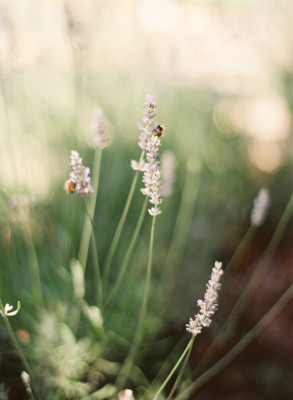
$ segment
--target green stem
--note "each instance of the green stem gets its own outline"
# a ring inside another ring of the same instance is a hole
[[[133,196],[136,184],[138,179],[139,171],[136,171],[131,186],[124,208],[111,244],[109,251],[106,258],[104,270],[104,288],[106,288],[108,282],[109,274],[113,257],[115,252],[122,232],[129,209]],[[140,155],[139,165],[144,156],[144,150]]]
[[[148,197],[145,197],[145,201],[144,201],[138,221],[130,242],[126,252],[123,260],[114,286],[110,293],[108,298],[106,302],[106,308],[110,303],[117,293],[120,287],[122,280],[124,276],[131,257],[136,242],[138,237],[145,214],[148,202]]]
[[[142,304],[134,337],[130,348],[116,381],[116,385],[118,388],[122,388],[130,373],[140,344],[143,336],[143,324],[146,318],[149,295],[151,280],[153,249],[154,236],[155,226],[156,217],[154,216],[152,220],[152,225],[151,230],[148,261],[146,276],[145,286]]]
[[[100,270],[98,260],[96,245],[93,228],[92,222],[94,217],[99,184],[100,168],[102,155],[102,151],[96,150],[94,156],[92,172],[92,184],[94,191],[90,197],[86,201],[86,218],[85,216],[84,221],[80,244],[78,255],[78,259],[82,267],[84,272],[85,272],[88,257],[89,245],[90,239],[91,241],[92,254],[94,265],[94,269],[95,281],[97,282],[98,292],[97,300],[98,304],[103,304],[103,291],[102,287]],[[75,332],[79,324],[81,309],[79,306],[78,310],[74,311],[71,320],[71,326]]]
[[[237,264],[236,261],[240,261],[239,260],[245,252],[254,235],[256,231],[255,227],[252,225],[250,225],[235,251],[232,256],[230,260],[226,266],[224,270],[223,280],[226,281],[228,276],[232,273],[233,269]],[[223,283],[222,281],[222,285],[223,287]]]
[[[161,386],[155,395],[155,396],[153,400],[157,400],[160,394],[163,390],[175,372],[186,355],[188,352],[188,356],[190,354],[194,340],[196,336],[192,335],[192,337],[186,347],[182,354],[173,368]]]
[[[12,329],[11,325],[7,316],[6,316],[4,307],[1,298],[0,301],[0,308],[2,312],[3,316],[4,322],[8,331],[14,347],[18,354],[27,372],[30,376],[31,378],[33,377],[33,373],[27,361],[26,360],[22,350],[20,346]]]
[[[180,339],[173,348],[159,370],[151,385],[151,386],[155,386],[156,382],[160,382],[162,381],[164,376],[166,376],[170,368],[168,367],[173,364],[172,359],[174,358],[174,354],[178,354],[179,351],[182,347],[182,343],[186,341],[186,336],[184,332],[184,336],[183,334]]]
[[[98,189],[99,184],[100,168],[102,155],[102,151],[96,150],[95,152],[92,171],[92,184],[94,191],[89,199],[88,209],[88,213],[90,218],[85,218],[84,221],[82,233],[78,256],[78,260],[85,271],[88,256],[88,252],[90,239],[91,235],[91,221],[93,220],[95,211]]]
[[[212,378],[233,361],[245,348],[245,347],[267,327],[269,323],[273,321],[274,319],[282,309],[292,298],[293,294],[293,283],[274,305],[261,319],[236,345],[217,362],[210,368],[206,371],[190,385],[179,395],[177,396],[176,400],[184,400],[190,397],[191,394],[198,390]]]
[[[168,400],[172,398],[176,390],[180,383],[184,372],[188,361],[189,360],[192,349],[192,345],[191,345],[188,350],[188,352],[185,358],[181,368],[179,374],[171,391],[169,395],[168,396],[167,400]],[[195,338],[195,336],[193,336],[193,341]]]
[[[187,170],[184,188],[180,205],[177,215],[175,226],[167,255],[165,259],[161,279],[163,283],[167,277],[171,277],[175,267],[182,256],[187,240],[190,229],[194,207],[199,190],[199,178],[195,182],[195,177],[198,173],[198,168],[194,168],[192,164],[193,159],[188,161]]]
[[[43,309],[44,307],[44,299],[42,290],[40,274],[39,265],[33,240],[30,227],[29,226],[29,221],[28,221],[25,228],[24,229],[24,234],[26,243],[28,247],[30,264],[31,271],[31,275],[32,279],[35,283],[33,286],[33,291],[37,291],[38,301],[41,305]]]
[[[88,205],[86,202],[87,215],[90,222],[91,230],[91,238],[92,254],[94,271],[95,281],[97,285],[98,289],[98,293],[97,297],[98,305],[102,312],[103,306],[103,288],[100,269],[99,265],[97,248],[96,245],[95,235],[93,226],[93,222],[91,218],[89,208],[88,210]]]

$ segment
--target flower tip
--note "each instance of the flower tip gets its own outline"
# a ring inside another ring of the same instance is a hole
[[[146,101],[149,103],[153,103],[154,99],[152,95],[151,94],[147,94],[146,97]]]

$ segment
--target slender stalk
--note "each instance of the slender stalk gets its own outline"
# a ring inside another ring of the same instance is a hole
[[[184,400],[188,398],[197,391],[222,370],[228,365],[243,351],[252,340],[259,335],[278,314],[287,303],[292,299],[293,295],[293,283],[274,305],[248,333],[227,353],[217,362],[210,368],[206,371],[199,377],[180,394],[176,398],[176,400]]]
[[[247,304],[250,298],[252,292],[255,288],[260,277],[271,260],[287,225],[293,210],[293,194],[292,194],[275,231],[262,257],[257,264],[253,273],[249,281],[235,304],[226,320],[212,343],[195,369],[194,374],[201,370],[206,364],[215,348],[226,339],[227,331],[231,332],[234,327],[236,322],[236,318]],[[247,238],[248,232],[245,237]]]
[[[0,300],[0,308],[2,312],[3,319],[10,336],[12,342],[14,347],[18,354],[27,372],[28,372],[31,377],[33,377],[33,373],[27,361],[26,360],[22,350],[17,340],[10,323],[8,318],[5,314],[5,310],[1,298]]]
[[[192,350],[192,344],[189,348],[183,363],[182,365],[178,376],[171,391],[168,396],[167,400],[171,399],[180,383],[184,372]],[[193,341],[195,338],[195,336],[193,336]]]
[[[164,266],[162,270],[162,275],[161,280],[164,282],[166,278],[172,274],[176,265],[182,256],[186,244],[191,224],[194,207],[199,190],[199,177],[195,182],[195,177],[199,171],[190,166],[191,162],[189,162],[187,168],[187,173],[181,201],[176,220],[175,226],[167,255],[164,262]]]
[[[100,269],[99,265],[97,248],[96,245],[95,235],[93,227],[93,222],[91,218],[89,209],[88,208],[88,203],[86,203],[87,215],[89,222],[90,220],[91,234],[91,239],[92,253],[94,272],[95,280],[97,285],[98,291],[97,297],[98,305],[102,311],[103,308],[103,288]]]
[[[91,234],[91,221],[93,220],[95,211],[98,189],[99,183],[100,169],[102,154],[101,150],[96,149],[94,157],[92,172],[92,184],[94,191],[89,198],[88,203],[88,214],[90,218],[85,218],[84,221],[79,250],[78,255],[78,260],[85,271],[87,261],[89,245]]]
[[[131,186],[123,211],[121,216],[115,233],[105,261],[103,281],[104,281],[104,288],[106,289],[108,281],[112,260],[115,252],[122,232],[125,222],[129,209],[133,196],[136,184],[138,179],[139,171],[136,171]],[[139,163],[140,165],[142,160],[144,156],[144,150],[140,157]]]
[[[256,231],[255,227],[252,225],[250,225],[233,254],[230,260],[226,266],[224,271],[225,273],[223,276],[223,281],[227,281],[227,278],[231,273],[235,267],[236,266],[236,262],[240,259],[245,252],[247,248],[249,243],[250,243],[252,238],[253,238]]]
[[[98,259],[95,237],[92,222],[94,217],[99,184],[100,168],[101,165],[102,151],[96,149],[93,162],[92,175],[92,186],[94,191],[90,197],[86,201],[86,218],[85,216],[84,221],[80,244],[78,255],[78,259],[85,273],[85,271],[88,257],[89,243],[91,239],[92,256],[94,265],[94,274],[98,289],[97,302],[101,307],[103,303],[103,291],[100,271]],[[71,318],[71,324],[74,330],[76,330],[78,326],[80,318],[81,308],[79,307],[73,314]]]
[[[24,235],[26,243],[28,248],[29,256],[29,261],[31,272],[32,280],[34,281],[33,290],[37,292],[38,300],[39,304],[44,308],[44,300],[42,288],[41,283],[40,272],[39,265],[33,240],[30,227],[29,228],[28,222],[24,228]]]
[[[181,338],[176,344],[171,351],[159,370],[155,377],[151,386],[155,386],[155,382],[160,382],[167,373],[169,369],[169,365],[172,363],[173,364],[171,360],[172,360],[174,354],[178,354],[178,352],[181,347],[183,340],[185,343],[185,338],[186,336],[184,332],[184,335],[181,336]]]
[[[155,227],[156,217],[154,216],[152,220],[152,225],[151,230],[149,250],[148,262],[146,275],[145,286],[142,304],[134,337],[131,346],[117,378],[116,385],[118,388],[122,388],[131,370],[140,344],[143,337],[143,324],[146,318],[149,295],[151,280],[152,265],[153,251],[153,247]]]
[[[145,198],[137,224],[126,252],[120,267],[118,275],[114,286],[110,293],[108,298],[106,302],[106,308],[110,303],[117,293],[119,289],[124,276],[131,257],[135,244],[137,240],[146,211],[147,206],[148,202],[148,197],[145,197]]]
[[[182,361],[185,357],[187,353],[190,354],[195,337],[193,334],[190,340],[182,354],[173,368],[161,386],[155,395],[153,400],[157,400],[160,394],[163,390],[175,372],[179,366]]]

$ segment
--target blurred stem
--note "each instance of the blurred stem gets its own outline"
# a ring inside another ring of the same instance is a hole
[[[293,194],[292,194],[273,235],[268,246],[265,251],[262,257],[257,264],[255,269],[246,286],[232,309],[232,310],[212,343],[195,369],[194,374],[195,374],[205,366],[215,348],[224,340],[227,334],[227,331],[231,331],[234,327],[236,323],[236,319],[239,314],[247,304],[253,291],[254,290],[259,279],[267,265],[269,264],[274,254],[276,248],[280,241],[292,213],[293,205]],[[247,238],[248,234],[244,236]],[[232,259],[229,264],[231,264]]]
[[[292,299],[293,295],[293,283],[274,305],[261,319],[236,345],[217,362],[210,368],[206,371],[199,377],[180,394],[176,398],[176,400],[184,400],[190,397],[191,394],[199,390],[199,389],[228,365],[244,350],[246,346],[266,328],[270,322],[272,322],[286,304]]]
[[[33,377],[33,373],[27,361],[26,360],[22,350],[17,340],[10,323],[8,317],[6,316],[4,307],[1,298],[0,301],[0,308],[2,312],[3,319],[10,336],[12,342],[14,347],[18,354],[25,368],[27,373],[29,374],[31,378]]]
[[[158,399],[160,394],[163,390],[175,372],[186,355],[187,353],[187,356],[185,362],[188,359],[196,336],[192,335],[191,339],[190,340],[182,354],[173,368],[155,395],[153,400],[157,400]]]
[[[158,382],[162,381],[164,376],[166,376],[167,373],[170,368],[169,367],[170,363],[171,365],[171,360],[174,354],[178,354],[180,348],[182,348],[182,344],[183,340],[185,343],[185,338],[186,336],[184,332],[184,335],[182,335],[180,340],[178,341],[169,354],[166,360],[165,360],[153,381],[152,386],[154,386],[155,382],[160,381]]]
[[[120,287],[122,280],[124,276],[131,257],[133,252],[134,247],[138,237],[145,214],[149,198],[146,196],[144,201],[138,221],[130,242],[120,267],[118,275],[114,286],[110,293],[108,298],[106,302],[106,306],[108,306],[113,298],[117,293]]]
[[[94,191],[91,195],[88,201],[88,214],[89,218],[85,218],[84,221],[82,233],[78,255],[78,259],[83,269],[85,270],[87,261],[89,245],[91,234],[91,227],[95,212],[96,203],[99,183],[100,169],[102,155],[102,151],[96,149],[94,156],[93,166],[92,171],[92,184]]]
[[[33,286],[33,292],[37,292],[38,300],[38,301],[43,309],[44,307],[44,301],[41,283],[40,273],[38,260],[37,257],[34,243],[29,225],[29,221],[27,221],[24,228],[24,232],[25,242],[26,242],[29,254],[29,263],[31,272],[32,280],[33,280],[35,284]]]
[[[147,269],[146,274],[145,286],[142,304],[134,337],[130,348],[123,365],[122,366],[118,376],[115,384],[119,388],[123,388],[124,385],[131,371],[135,358],[143,336],[143,324],[146,319],[148,302],[150,289],[152,268],[153,248],[154,237],[156,217],[155,215],[152,219],[152,224],[150,237],[149,252]]]
[[[164,266],[162,272],[161,281],[164,282],[168,276],[171,277],[174,270],[184,251],[190,229],[194,207],[199,190],[199,179],[195,181],[194,179],[198,173],[199,169],[194,167],[193,160],[189,160],[187,164],[187,169],[185,182],[180,205],[177,215],[175,226],[167,255],[164,262]]]
[[[87,198],[86,200],[86,212],[89,222],[90,220],[91,234],[91,243],[92,253],[94,272],[95,281],[97,285],[98,291],[97,297],[98,305],[102,312],[103,306],[103,288],[100,270],[98,258],[98,254],[96,244],[96,242],[92,219],[90,215],[90,211],[88,205]]]
[[[230,260],[224,270],[223,281],[226,281],[228,276],[230,275],[236,265],[236,261],[240,261],[239,260],[245,252],[247,248],[249,243],[250,243],[252,238],[253,238],[256,231],[255,227],[252,225],[250,225],[235,251],[232,256]],[[222,281],[222,285],[223,287],[223,283]]]
[[[140,171],[136,171],[131,186],[125,205],[120,219],[114,236],[108,253],[106,258],[104,270],[104,274],[103,278],[105,291],[107,286],[112,260],[115,252],[122,232],[125,222],[129,209],[133,196],[138,177]],[[139,165],[144,157],[144,151],[142,151],[139,161]]]

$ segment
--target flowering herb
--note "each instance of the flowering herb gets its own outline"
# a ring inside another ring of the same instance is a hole
[[[83,197],[88,197],[92,192],[93,194],[93,189],[91,185],[91,179],[89,175],[90,173],[90,169],[82,165],[82,159],[77,151],[72,150],[70,156],[71,160],[70,164],[73,170],[70,173],[70,177],[65,183],[64,189],[69,193],[76,193]]]
[[[215,262],[214,269],[213,267],[211,277],[206,286],[206,291],[204,296],[204,300],[198,300],[197,304],[200,309],[199,313],[195,315],[194,319],[190,318],[189,322],[186,326],[186,330],[196,336],[197,334],[201,333],[203,327],[207,327],[211,325],[212,319],[211,319],[218,307],[217,301],[218,297],[218,292],[221,286],[219,282],[220,278],[223,273],[222,264],[221,262]]]
[[[143,107],[144,109],[144,113],[143,124],[139,123],[138,128],[140,132],[139,143],[140,148],[145,152],[145,159],[138,162],[134,160],[131,161],[131,167],[135,170],[143,171],[144,172],[142,180],[144,184],[144,188],[141,189],[142,194],[148,196],[150,199],[150,203],[154,205],[148,211],[150,215],[155,216],[161,214],[160,205],[162,203],[161,194],[162,179],[161,176],[159,156],[159,148],[161,145],[161,138],[164,128],[160,125],[154,123],[154,119],[156,115],[155,110],[157,106],[152,96],[148,94]]]

